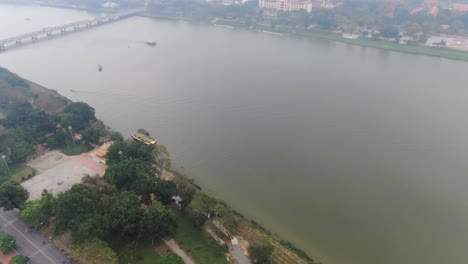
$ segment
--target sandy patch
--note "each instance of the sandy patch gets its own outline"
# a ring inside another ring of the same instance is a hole
[[[54,196],[60,192],[68,190],[75,184],[80,183],[82,178],[87,175],[104,175],[106,166],[87,154],[82,154],[78,156],[67,156],[57,151],[52,151],[28,163],[28,165],[36,169],[39,174],[21,184],[29,191],[30,195],[29,200],[36,200],[41,198],[41,194],[44,189],[52,193]]]

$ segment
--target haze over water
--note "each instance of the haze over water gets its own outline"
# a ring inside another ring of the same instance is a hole
[[[140,127],[145,128],[169,148],[177,165],[184,166],[205,189],[215,193],[235,208],[325,263],[346,264],[405,264],[468,263],[468,140],[468,63],[392,52],[318,40],[308,40],[200,25],[143,18],[132,18],[126,20],[0,54],[0,65],[30,80],[55,90],[73,100],[86,102],[95,107],[99,118],[127,136]],[[39,7],[16,7],[0,5],[0,38],[90,17],[88,13]],[[149,38],[158,41],[155,48],[144,44]],[[97,64],[103,64],[103,72],[97,72]]]

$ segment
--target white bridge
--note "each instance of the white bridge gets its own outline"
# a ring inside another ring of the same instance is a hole
[[[80,30],[89,28],[105,24],[137,15],[143,12],[146,9],[135,9],[123,12],[99,17],[92,19],[84,20],[71,23],[54,27],[46,28],[36,31],[0,40],[0,51],[6,50],[8,47],[21,46],[25,42],[35,43],[40,39],[48,39],[54,36],[61,35],[67,33],[76,32]]]

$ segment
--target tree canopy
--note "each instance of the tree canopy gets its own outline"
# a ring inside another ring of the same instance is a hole
[[[7,254],[14,250],[16,247],[16,239],[12,236],[8,234],[4,233],[0,233],[0,250],[5,254]]]
[[[14,181],[5,181],[0,187],[0,206],[7,210],[11,210],[15,208],[22,209],[26,201],[29,197],[28,191],[23,188],[20,184]]]
[[[25,256],[21,255],[15,255],[17,256],[13,256],[10,260],[9,264],[27,264],[29,260],[29,258]]]
[[[265,242],[251,244],[248,249],[249,253],[250,256],[253,263],[264,264],[271,264],[272,262],[272,254],[274,250],[274,248],[271,244],[271,243],[264,241]]]

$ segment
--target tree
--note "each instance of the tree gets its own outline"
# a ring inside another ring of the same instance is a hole
[[[164,264],[184,264],[182,258],[177,255],[173,253],[169,253],[161,257],[159,263]]]
[[[384,27],[380,29],[380,35],[385,38],[391,38],[395,39],[399,37],[399,29],[394,26],[384,26]]]
[[[88,126],[89,122],[96,120],[95,113],[95,109],[85,103],[81,102],[70,103],[64,110],[64,112],[61,116],[61,122],[63,127],[72,126],[76,130],[80,130]]]
[[[253,263],[264,264],[271,264],[272,262],[272,254],[274,250],[274,248],[271,243],[265,241],[265,242],[258,243],[254,243],[250,245],[248,249],[250,257]]]
[[[41,200],[37,200],[35,201],[27,202],[22,210],[21,209],[20,215],[21,217],[29,222],[35,226],[40,226],[42,222],[43,223],[47,222],[49,215],[46,214],[43,206],[43,202]]]
[[[13,162],[19,162],[23,161],[30,155],[34,153],[34,145],[31,144],[25,141],[18,141],[14,146],[11,154],[11,158]]]
[[[29,258],[25,256],[19,255],[15,255],[17,256],[13,256],[10,260],[9,264],[27,264],[29,260]]]
[[[12,181],[8,181],[3,183],[0,187],[0,206],[7,210],[11,210],[15,208],[22,209],[26,201],[29,197],[28,191],[23,188],[19,183]]]
[[[144,210],[140,206],[137,196],[131,192],[123,192],[123,193],[109,197],[108,206],[109,210],[106,214],[107,224],[110,232],[116,234],[122,238],[126,240],[130,240],[138,238],[142,226],[141,224],[141,220],[144,214]]]
[[[106,132],[104,130],[97,128],[87,128],[81,133],[82,135],[82,139],[85,143],[92,144],[98,144],[99,142],[100,137],[105,135]]]
[[[8,234],[4,233],[0,233],[0,250],[5,254],[7,254],[14,250],[16,247],[16,241],[14,237]]]
[[[176,195],[177,189],[177,188],[176,184],[172,181],[159,180],[155,185],[155,187],[153,191],[155,195],[159,198],[159,201],[165,205],[172,203],[172,197]]]
[[[88,215],[96,214],[101,196],[98,189],[92,186],[81,184],[72,185],[72,188],[66,192],[60,193],[57,197],[55,213],[56,218],[55,227],[55,231],[58,235],[69,228],[71,229],[75,228],[80,222],[85,220]]]
[[[146,237],[153,239],[160,238],[164,236],[171,235],[175,232],[176,224],[176,219],[175,215],[173,211],[164,207],[161,203],[155,201],[152,205],[147,208],[143,217],[141,226],[143,227],[142,234]]]

